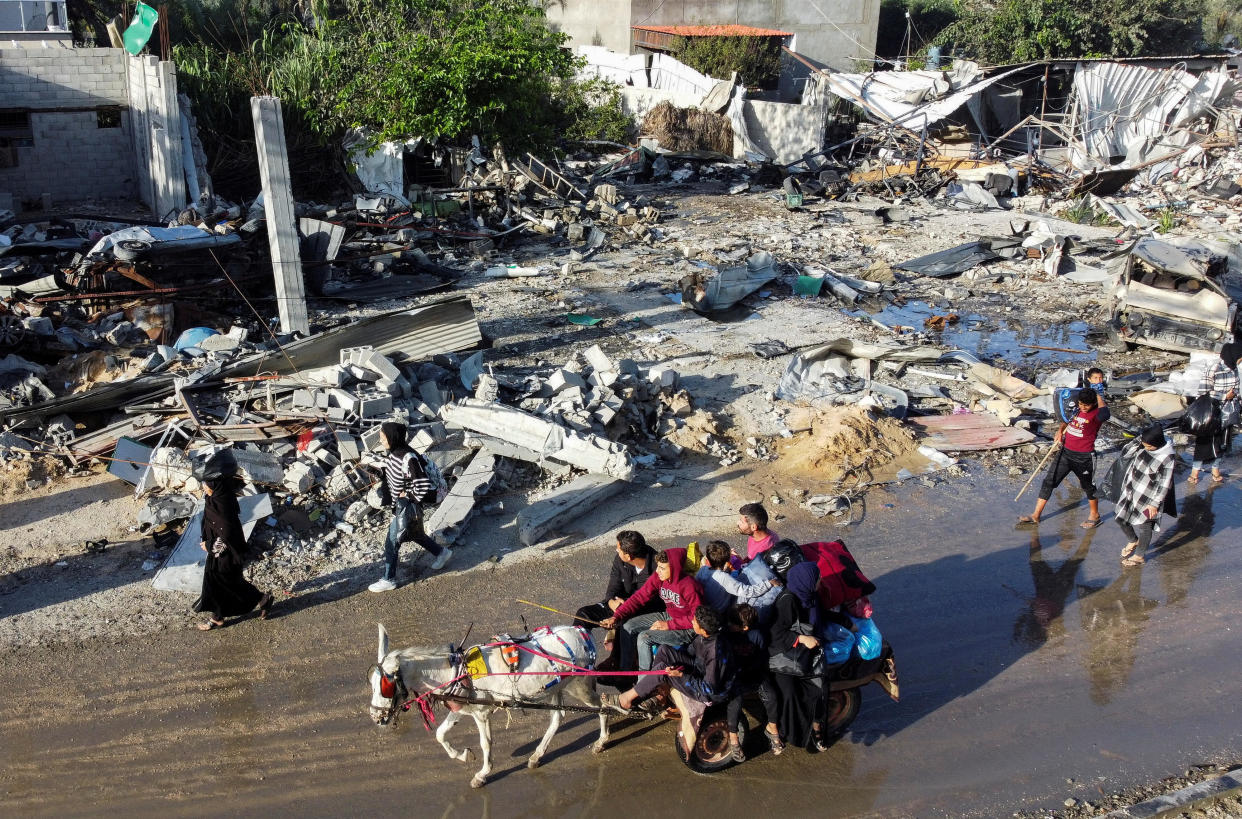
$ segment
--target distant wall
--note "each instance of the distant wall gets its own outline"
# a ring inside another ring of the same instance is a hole
[[[631,53],[631,38],[630,29],[631,23],[630,4],[628,0],[566,0],[563,9],[560,3],[551,3],[546,12],[549,25],[555,30],[561,31],[570,36],[570,45],[600,46],[625,54]]]
[[[32,49],[0,48],[0,111],[5,114],[4,130],[0,132],[0,190],[11,193],[17,201],[32,200],[47,192],[57,202],[99,198],[128,198],[134,195],[135,167],[131,150],[131,127],[127,110],[125,53],[117,49]],[[16,118],[29,122],[27,131],[14,127]]]

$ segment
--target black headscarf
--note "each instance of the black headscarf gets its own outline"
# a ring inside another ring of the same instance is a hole
[[[1242,358],[1242,344],[1235,342],[1229,342],[1222,346],[1219,354],[1221,359],[1228,367],[1233,368],[1237,365],[1239,358]]]
[[[819,568],[815,562],[805,561],[794,566],[790,569],[786,579],[786,587],[795,597],[807,613],[808,621],[812,626],[819,626],[819,608],[816,590],[820,575]]]

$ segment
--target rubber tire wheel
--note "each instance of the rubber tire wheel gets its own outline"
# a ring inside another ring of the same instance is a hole
[[[5,314],[0,316],[0,348],[15,348],[20,345],[25,336],[26,330],[20,319],[14,316]]]
[[[858,715],[861,706],[862,696],[860,687],[839,691],[832,691],[827,694],[827,715],[821,731],[826,745],[831,745],[845,733]]]
[[[673,735],[673,744],[678,757],[695,773],[708,774],[720,771],[734,764],[730,752],[727,720],[724,708],[712,708],[705,714],[689,760],[682,753],[676,731]],[[745,717],[739,720],[738,730],[739,744],[745,748],[748,728]]]

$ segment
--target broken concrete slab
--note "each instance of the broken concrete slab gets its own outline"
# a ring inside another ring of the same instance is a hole
[[[429,535],[445,545],[451,545],[460,537],[474,513],[477,499],[486,494],[495,476],[497,456],[482,449],[473,456],[457,479],[446,498],[429,516],[426,529]]]
[[[565,523],[580,517],[597,507],[604,501],[621,491],[626,485],[624,481],[600,475],[583,475],[550,495],[520,511],[517,517],[519,539],[526,546],[534,545]]]
[[[467,398],[443,408],[442,413],[445,420],[465,429],[506,440],[522,447],[598,474],[605,474],[628,481],[632,479],[635,467],[625,446],[594,435],[577,433],[523,411],[498,404]]]

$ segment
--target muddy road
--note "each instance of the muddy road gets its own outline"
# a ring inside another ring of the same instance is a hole
[[[999,478],[972,464],[967,477],[940,484],[871,492],[848,529],[792,513],[772,528],[802,540],[844,537],[878,587],[875,619],[896,650],[904,698],[896,705],[870,685],[852,731],[825,754],[765,754],[710,779],[690,773],[673,756],[671,724],[620,723],[607,753],[593,756],[594,718],[570,714],[538,771],[524,766],[546,723],[539,713],[496,717],[494,780],[478,792],[466,784],[478,764],[450,761],[410,713],[391,731],[368,722],[366,674],[376,652],[375,621],[383,620],[397,645],[448,643],[473,621],[475,638],[520,629],[519,613],[538,626],[550,617],[511,602],[525,596],[569,611],[601,594],[610,552],[605,540],[510,567],[503,563],[425,579],[385,595],[356,594],[330,603],[290,597],[270,623],[248,620],[218,632],[168,631],[140,640],[104,638],[86,647],[18,650],[4,657],[0,711],[0,789],[8,815],[213,815],[244,811],[324,816],[398,810],[404,815],[455,817],[681,815],[709,807],[723,817],[781,809],[782,815],[994,816],[1081,799],[1242,752],[1239,598],[1242,510],[1239,484],[1180,486],[1183,517],[1159,535],[1147,565],[1123,570],[1117,560],[1123,540],[1105,505],[1106,525],[1084,532],[1078,492],[1063,485],[1038,532],[1015,530],[1017,479]],[[686,539],[730,535],[732,515],[687,520]],[[478,746],[468,721],[454,730],[455,745]]]

